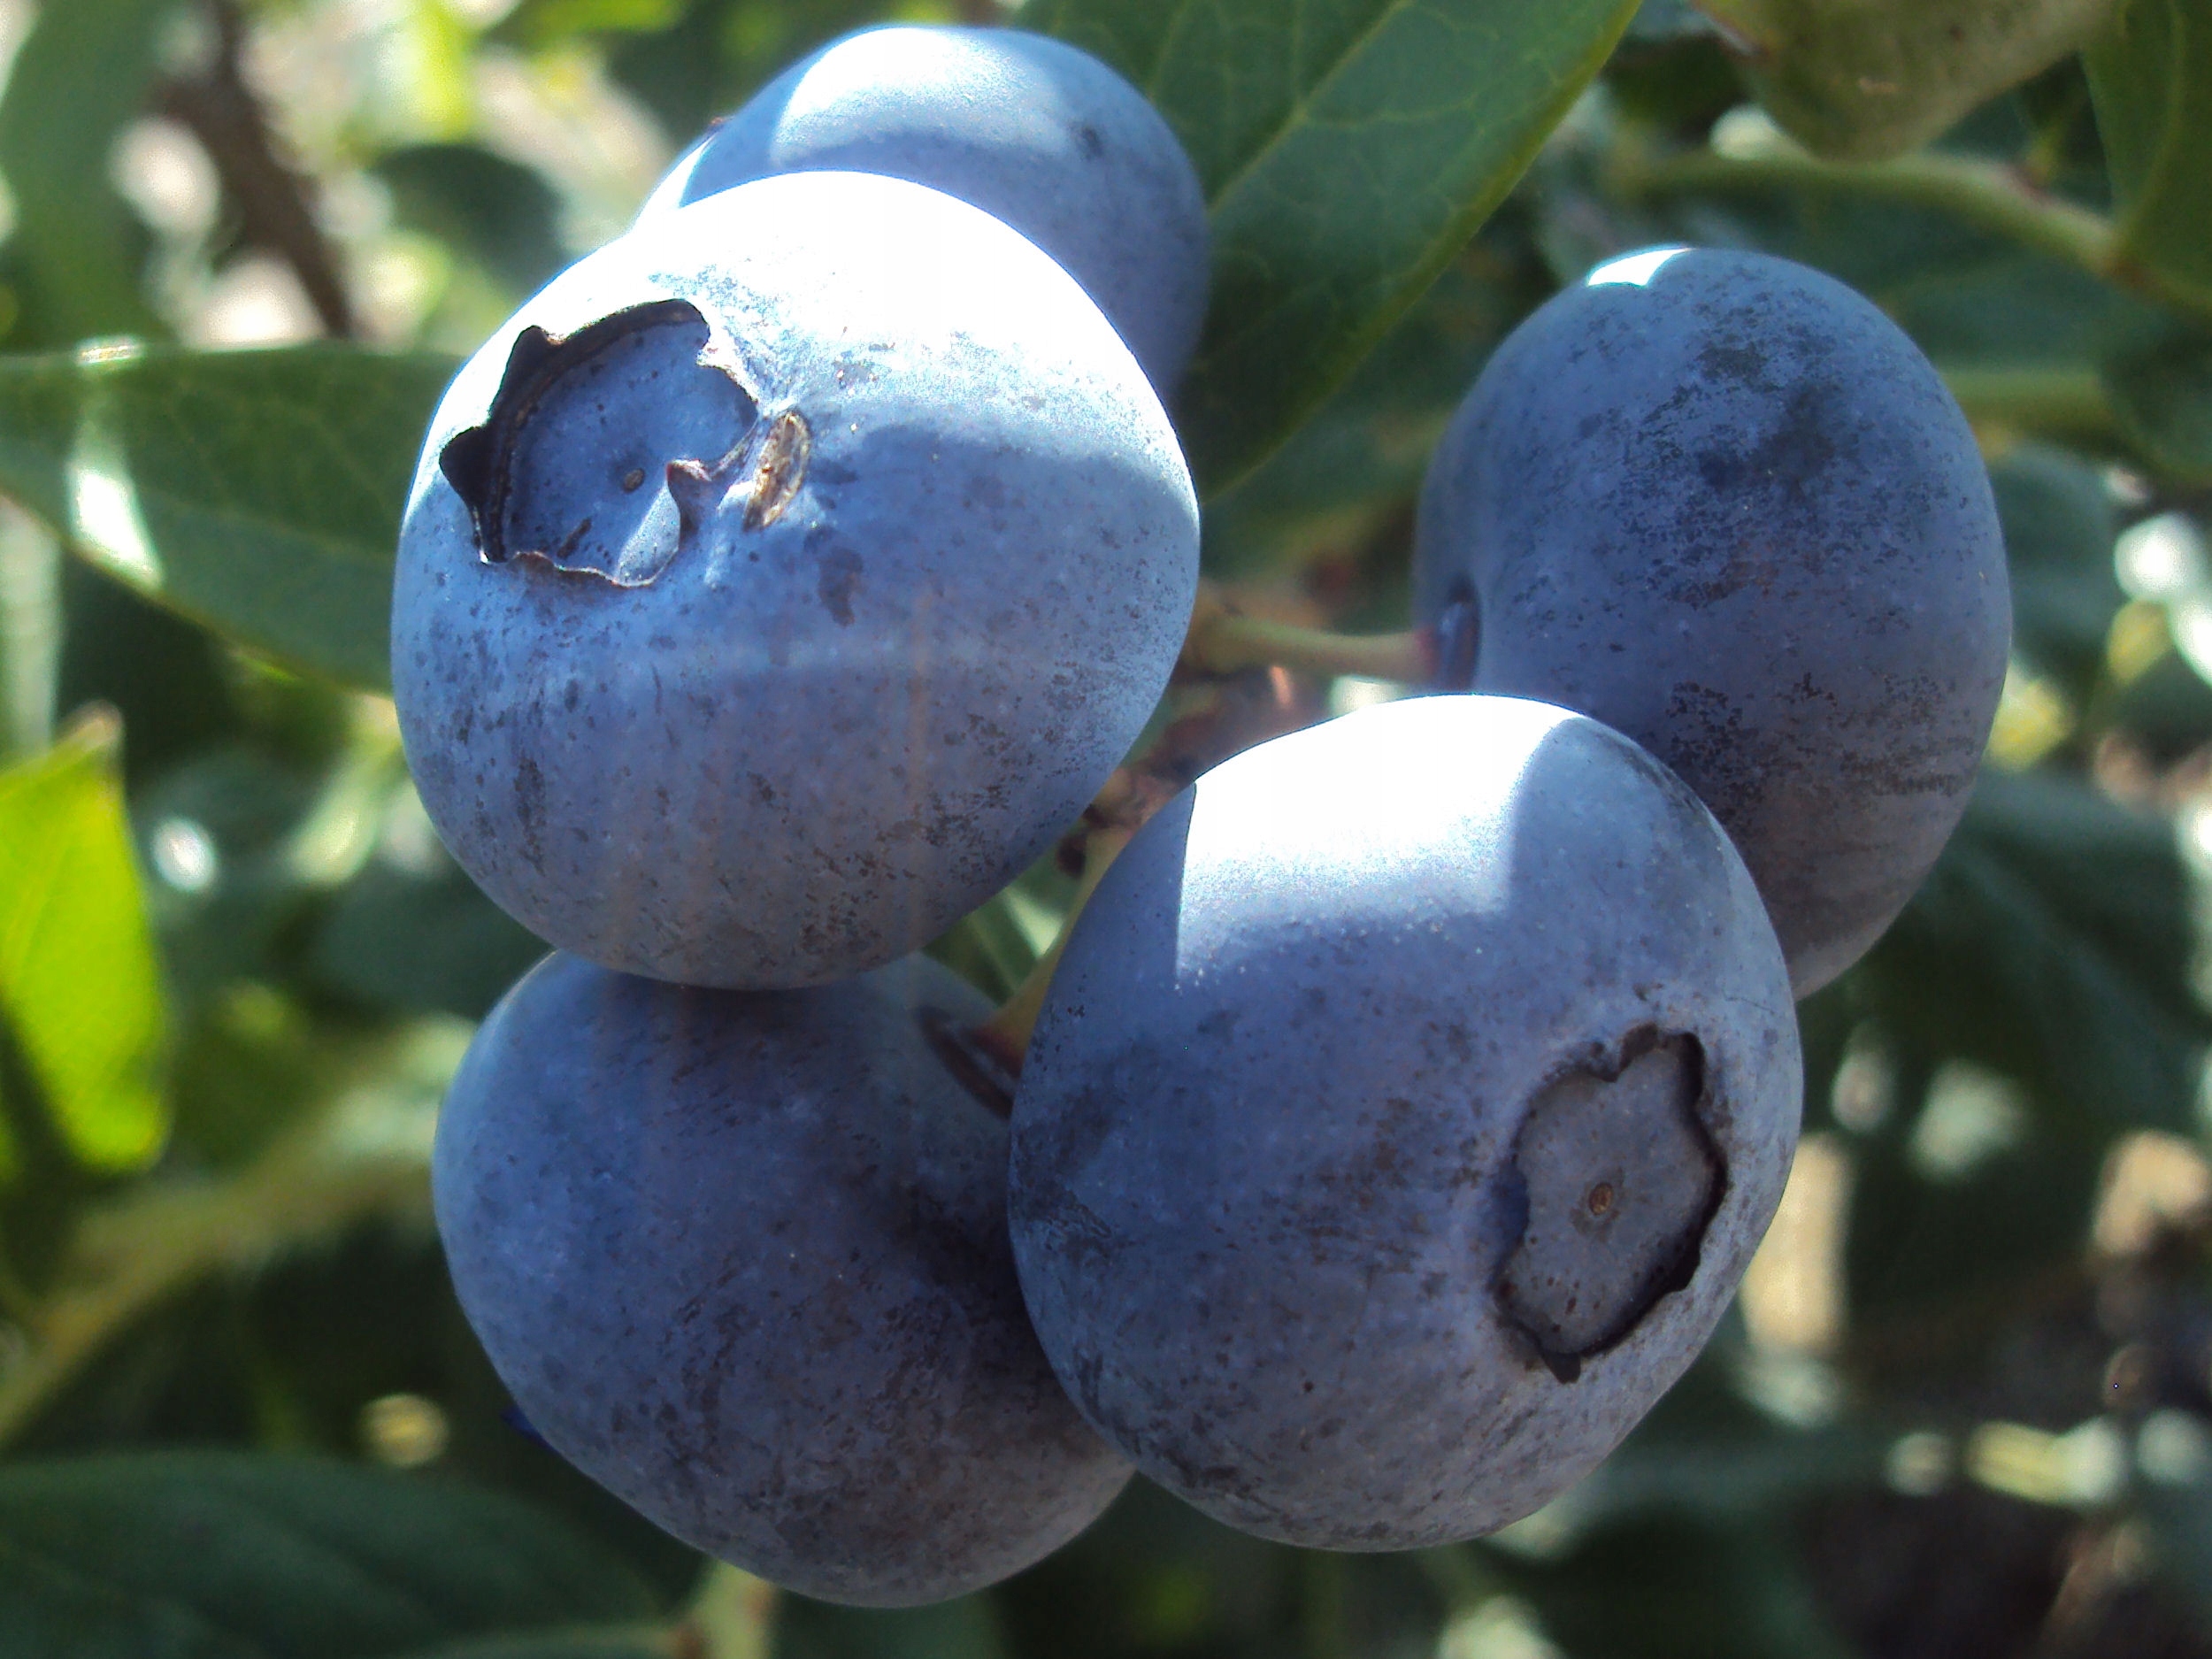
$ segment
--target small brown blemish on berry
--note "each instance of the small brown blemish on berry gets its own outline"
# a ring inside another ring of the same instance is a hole
[[[749,460],[750,488],[742,522],[746,530],[757,530],[773,523],[785,512],[803,482],[811,449],[811,434],[806,420],[795,411],[787,411],[765,424]]]

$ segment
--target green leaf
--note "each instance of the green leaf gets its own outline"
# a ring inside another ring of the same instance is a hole
[[[380,860],[371,863],[340,893],[316,935],[308,963],[318,984],[379,1009],[405,1011],[442,1011],[477,1019],[549,948],[501,910],[456,866],[444,859],[426,869],[406,869]]]
[[[2084,54],[2118,214],[2118,255],[2150,266],[2177,288],[2212,300],[2212,151],[2204,140],[2212,121],[2212,4],[2205,0],[2129,0]]]
[[[1877,159],[1897,155],[1939,134],[1978,104],[2063,58],[2103,21],[2115,0],[1703,0],[1702,9],[1720,23],[1754,73],[1761,101],[1783,127],[1816,153],[1832,158]]]
[[[2111,1120],[2055,1120],[2032,1110],[2012,1117],[2008,1086],[1987,1073],[1946,1068],[1916,1052],[1899,1059],[1890,1087],[1893,1098],[1877,1134],[1856,1148],[1843,1253],[1855,1369],[1902,1388],[1986,1333],[1985,1320],[2024,1285],[2078,1261],[2087,1234],[2104,1151],[2119,1126]],[[1950,1156],[1932,1164],[1931,1146]]]
[[[1985,772],[1960,828],[1926,884],[1865,964],[1859,981],[1885,1020],[1930,1055],[1970,1059],[2021,1082],[2039,1102],[2082,1123],[2187,1131],[2194,1126],[2196,1090],[2208,1020],[2192,989],[2191,895],[2170,825],[2115,804],[2086,784],[2053,775]]]
[[[96,1456],[15,1465],[0,1473],[0,1651],[110,1659],[380,1659],[481,1638],[644,1621],[652,1615],[651,1596],[632,1574],[545,1515],[506,1498],[440,1481],[306,1458],[207,1452]]]
[[[110,155],[118,132],[140,113],[154,69],[161,26],[177,8],[177,0],[70,0],[66,5],[46,6],[16,57],[0,104],[0,167],[12,200],[15,225],[8,255],[22,313],[14,336],[32,343],[55,346],[95,334],[150,329],[156,325],[139,288],[143,235],[109,182]]]
[[[1482,1550],[1482,1561],[1540,1613],[1546,1635],[1576,1659],[1676,1659],[1692,1653],[1702,1659],[1846,1659],[1855,1651],[1835,1634],[1817,1604],[1803,1568],[1787,1546],[1787,1532],[1770,1523],[1707,1526],[1670,1515],[1601,1529],[1560,1561],[1521,1560],[1493,1548]]]
[[[2175,326],[2109,356],[2101,368],[2106,396],[2123,434],[2154,467],[2180,483],[2212,484],[2212,334]]]
[[[837,1607],[792,1597],[777,1621],[773,1647],[774,1659],[1003,1659],[1005,1646],[988,1602],[979,1595],[927,1607],[891,1610]]]
[[[1188,150],[1206,190],[1214,232],[1213,284],[1208,325],[1179,403],[1179,424],[1203,493],[1222,491],[1255,468],[1323,401],[1433,280],[1509,189],[1631,19],[1634,0],[1029,0],[1020,21],[1093,51],[1129,76],[1154,101]]]
[[[73,353],[0,359],[0,488],[61,530],[76,549],[111,574],[233,639],[306,671],[371,689],[388,684],[388,619],[397,528],[424,428],[453,364],[441,356],[383,354],[329,343],[271,350],[196,353],[119,342]]]
[[[687,1651],[633,1629],[617,1629],[601,1632],[585,1631],[472,1640],[411,1652],[402,1659],[670,1659],[672,1653]]]
[[[491,31],[494,41],[516,42],[534,50],[557,45],[582,35],[612,33],[647,33],[666,28],[685,13],[683,0],[523,0]]]
[[[2099,472],[2085,460],[2046,445],[2023,445],[1996,458],[1988,468],[2008,557],[2016,646],[2037,668],[2060,675],[2077,698],[2087,697],[2102,670],[2109,626],[2126,597],[2115,575],[2113,556],[2116,526],[2113,503]]]
[[[557,192],[539,172],[471,143],[426,143],[403,147],[380,157],[373,171],[392,190],[398,220],[459,249],[518,296],[534,290],[557,273],[569,260],[557,229],[561,206]]]
[[[117,1173],[140,1168],[158,1154],[169,1121],[158,1080],[165,1021],[159,979],[117,771],[118,726],[110,716],[83,722],[49,755],[0,773],[0,1010],[63,1141],[80,1163],[95,1171]]]

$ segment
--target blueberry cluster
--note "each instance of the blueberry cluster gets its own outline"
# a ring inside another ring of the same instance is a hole
[[[1260,743],[1210,769],[1137,828],[1066,936],[1025,1058],[979,1046],[991,1010],[918,949],[1003,886],[1076,820],[1139,741],[1179,659],[1197,589],[1198,508],[1164,402],[1197,339],[1207,272],[1204,205],[1188,160],[1138,92],[1074,49],[1008,30],[894,27],[848,37],[794,67],[685,156],[630,233],[555,280],[461,371],[432,423],[403,529],[392,638],[400,717],[422,799],[457,857],[501,904],[558,947],[488,1018],[451,1088],[434,1163],[437,1215],[463,1305],[524,1413],[561,1454],[675,1534],[786,1586],[850,1603],[910,1604],[963,1594],[1025,1567],[1094,1519],[1136,1468],[1229,1525],[1309,1547],[1394,1549],[1471,1536],[1525,1516],[1604,1458],[1706,1342],[1781,1195],[1802,1087],[1793,998],[1839,973],[1891,920],[1954,826],[1993,712],[2009,635],[2001,547],[1971,434],[1924,359],[1878,311],[1830,280],[1770,257],[1668,250],[1609,264],[1538,311],[1497,353],[1441,443],[1420,509],[1416,595],[1447,689]]]

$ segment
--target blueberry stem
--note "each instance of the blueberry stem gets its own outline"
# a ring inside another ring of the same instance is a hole
[[[1425,685],[1436,672],[1434,643],[1423,630],[1371,635],[1342,634],[1242,614],[1218,586],[1202,584],[1180,658],[1184,669],[1203,674],[1225,674],[1256,667],[1278,666],[1327,677],[1348,675]]]
[[[1147,818],[1192,773],[1276,732],[1271,720],[1263,730],[1248,730],[1249,710],[1207,707],[1187,716],[1156,738],[1141,761],[1118,772],[1087,811],[1085,824],[1068,842],[1067,868],[1080,858],[1078,890],[1056,937],[1021,982],[991,1018],[968,1033],[968,1039],[1009,1075],[1017,1078],[1066,941],[1102,874]],[[1427,686],[1438,676],[1438,653],[1432,630],[1374,635],[1348,635],[1249,617],[1218,584],[1202,583],[1181,657],[1181,670],[1201,677],[1230,676],[1251,668],[1280,667],[1328,678],[1349,674]]]
[[[971,1034],[1010,1075],[1017,1078],[1064,946],[1080,914],[1110,865],[1135,834],[1134,826],[1110,824],[1092,826],[1083,836],[1081,872],[1074,898],[1053,941],[1006,1001]]]

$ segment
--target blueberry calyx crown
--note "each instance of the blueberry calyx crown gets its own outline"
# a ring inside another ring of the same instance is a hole
[[[680,298],[626,307],[562,337],[533,325],[519,330],[485,421],[455,435],[440,451],[440,471],[468,508],[481,561],[491,566],[531,560],[567,573],[595,575],[620,588],[643,588],[657,580],[735,488],[744,494],[741,529],[757,532],[781,518],[804,481],[812,447],[811,430],[800,412],[788,409],[766,419],[737,372],[735,358],[695,306]]]
[[[1505,1319],[1562,1383],[1575,1382],[1585,1362],[1626,1340],[1663,1297],[1689,1286],[1700,1262],[1702,1240],[1726,1191],[1726,1163],[1704,1120],[1710,1089],[1703,1048],[1695,1037],[1645,1025],[1628,1033],[1613,1056],[1595,1056],[1555,1076],[1535,1094],[1518,1132],[1509,1178],[1525,1211],[1517,1241],[1498,1272],[1494,1288]]]

